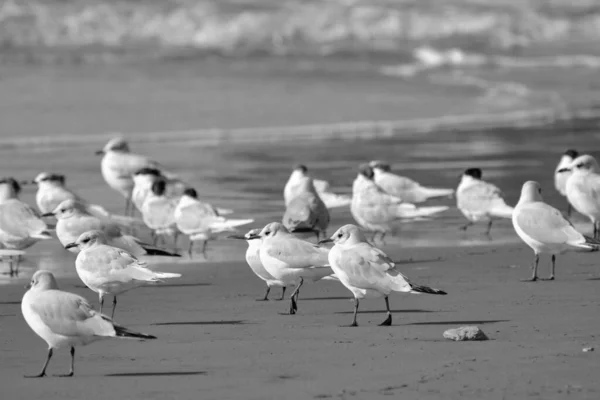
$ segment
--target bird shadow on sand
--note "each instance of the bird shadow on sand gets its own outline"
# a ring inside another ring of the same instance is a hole
[[[424,263],[439,262],[443,261],[443,260],[440,256],[439,258],[423,259],[410,259],[398,260],[392,261],[396,264],[402,265],[413,264]]]
[[[391,310],[392,313],[424,313],[439,312],[437,311],[425,310],[421,309],[406,309],[402,310]],[[360,311],[359,309],[358,314],[385,314],[387,310],[372,310]],[[353,311],[341,311],[339,312],[335,312],[335,314],[353,314]]]
[[[510,322],[510,320],[454,320],[452,321],[438,321],[418,322],[406,324],[407,325],[468,325],[485,324],[489,324],[503,322]]]
[[[3,302],[0,302],[0,305],[20,305],[21,303],[21,301],[7,301]]]
[[[167,326],[188,325],[198,325],[202,326],[211,325],[240,325],[247,324],[247,322],[242,320],[225,320],[223,321],[180,321],[168,322],[154,323],[151,325],[158,326]]]
[[[144,377],[173,376],[182,376],[203,375],[207,375],[207,371],[182,371],[178,372],[174,371],[170,372],[166,371],[167,372],[140,372],[124,373],[120,373],[106,374],[105,377]]]
[[[177,287],[192,287],[209,286],[213,284],[209,283],[180,283],[166,284],[160,283],[162,284],[154,284],[146,285],[143,287],[161,288],[165,288],[172,287],[170,288]]]
[[[333,296],[331,297],[317,297],[299,298],[299,301],[303,301],[322,300],[352,300],[353,298],[349,296],[345,297],[336,296],[338,297]]]

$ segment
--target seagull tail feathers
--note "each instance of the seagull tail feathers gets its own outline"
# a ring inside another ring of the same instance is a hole
[[[448,294],[445,291],[425,286],[415,285],[411,285],[411,293],[423,293],[439,295],[444,295]]]
[[[168,251],[153,247],[142,246],[146,252],[146,255],[153,256],[164,256],[177,257],[181,257],[181,255],[176,253],[173,253]]]
[[[159,279],[168,278],[178,278],[182,276],[181,274],[177,273],[171,273],[159,272],[155,272],[155,277]]]
[[[115,332],[116,337],[128,338],[143,339],[141,340],[150,339],[157,339],[157,337],[148,334],[140,333],[132,331],[127,328],[114,324],[113,324]]]
[[[447,206],[435,206],[421,207],[413,209],[408,209],[402,205],[397,206],[397,212],[396,214],[398,218],[415,218],[431,216],[447,210],[450,208]]]
[[[490,214],[497,217],[506,218],[510,219],[512,216],[514,209],[514,208],[505,204],[504,204],[493,207],[492,210],[491,208]]]
[[[52,235],[47,231],[43,231],[36,234],[31,235],[31,237],[36,239],[43,240],[47,240],[52,238]]]

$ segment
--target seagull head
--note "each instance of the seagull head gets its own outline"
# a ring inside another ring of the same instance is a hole
[[[165,195],[167,183],[166,179],[164,177],[160,177],[152,183],[151,189],[154,195],[158,196],[162,196]]]
[[[374,172],[372,167],[368,164],[364,163],[359,165],[358,170],[358,174],[369,180],[372,180],[374,176]]]
[[[19,183],[14,178],[10,177],[0,178],[0,198],[5,199],[17,198],[21,191],[21,187]]]
[[[573,149],[567,149],[563,154],[563,156],[569,157],[572,161],[573,160],[579,156],[579,154],[577,150]]]
[[[116,137],[110,140],[109,140],[102,150],[99,150],[95,153],[98,155],[102,155],[112,151],[112,152],[116,152],[127,153],[130,151],[129,146],[126,140],[122,137]]]
[[[319,241],[319,244],[322,244],[332,242],[338,245],[351,245],[356,244],[367,241],[364,235],[356,225],[351,224],[347,224],[338,229],[330,238]]]
[[[244,235],[239,235],[237,234],[228,236],[228,238],[243,240],[249,241],[252,240],[261,239],[260,234],[260,229],[251,229]]]
[[[80,235],[76,241],[72,243],[65,245],[65,249],[71,249],[69,248],[79,247],[80,250],[84,250],[97,244],[106,244],[106,239],[104,235],[101,231],[97,230],[91,230]]]
[[[468,176],[474,179],[481,180],[482,178],[482,170],[479,168],[469,168],[464,171],[463,176]]]
[[[596,173],[600,173],[600,169],[597,161],[593,156],[589,155],[581,155],[576,158],[571,162],[570,166],[560,169],[556,172],[564,172],[571,171],[575,172],[577,171],[587,173],[593,172]]]
[[[293,171],[297,171],[304,175],[305,174],[307,173],[308,169],[304,164],[297,164],[293,167]]]
[[[374,160],[369,163],[369,166],[375,170],[378,170],[387,172],[391,172],[391,168],[390,164],[384,161],[380,160]]]
[[[52,212],[43,214],[42,217],[46,217],[53,216],[60,220],[69,218],[76,214],[80,209],[81,206],[73,199],[66,199],[59,204]]]
[[[528,181],[523,184],[519,201],[519,203],[538,202],[543,200],[541,187],[539,183],[535,181]]]
[[[33,274],[30,283],[25,287],[33,291],[58,290],[58,285],[54,276],[50,271],[44,270],[38,270]]]
[[[27,183],[34,183],[39,185],[46,182],[56,185],[64,186],[66,179],[64,175],[60,174],[45,172],[41,172],[35,177],[33,181]]]
[[[191,198],[196,199],[198,198],[197,191],[193,188],[186,188],[183,193],[184,196],[187,196]]]
[[[279,234],[285,234],[290,232],[286,229],[284,225],[278,222],[273,222],[268,224],[263,228],[259,234],[259,237],[263,239],[271,238],[275,237]]]

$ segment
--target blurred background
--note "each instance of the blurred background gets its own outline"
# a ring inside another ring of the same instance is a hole
[[[91,155],[110,138],[120,133],[130,141],[133,150],[156,159],[197,187],[201,198],[257,220],[256,226],[281,218],[283,207],[281,192],[294,163],[305,162],[315,177],[328,180],[338,193],[349,193],[358,163],[381,158],[393,163],[395,172],[431,186],[456,187],[460,173],[467,167],[482,167],[485,177],[505,190],[509,204],[515,204],[524,179],[538,179],[546,189],[548,201],[563,210],[567,205],[552,188],[552,172],[562,151],[572,147],[593,153],[597,149],[600,48],[600,5],[594,0],[312,0],[215,0],[211,1],[171,0],[0,0],[0,165],[3,174],[30,179],[45,169],[66,174],[69,187],[117,212],[123,199],[108,189],[100,174],[100,160]],[[455,208],[440,218],[448,223],[441,230],[439,220],[406,225],[403,246],[447,245],[488,243],[488,239],[458,236],[457,227],[465,221]],[[505,221],[494,240],[518,243],[509,221]],[[331,232],[351,219],[348,209],[333,211]],[[211,259],[243,257],[244,245],[236,253],[215,251]],[[31,249],[32,254],[55,251],[51,244],[41,244]],[[34,189],[23,196],[32,205]]]

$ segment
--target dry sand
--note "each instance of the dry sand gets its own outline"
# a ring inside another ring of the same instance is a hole
[[[157,341],[139,342],[116,340],[97,342],[76,352],[76,375],[72,378],[23,379],[22,375],[37,372],[45,358],[46,345],[28,328],[21,315],[19,305],[24,289],[15,285],[4,287],[0,294],[1,380],[3,399],[218,399],[400,398],[405,399],[598,399],[600,387],[597,377],[598,352],[582,352],[582,347],[597,346],[598,320],[598,286],[597,253],[576,253],[559,257],[556,282],[523,283],[518,280],[529,276],[530,252],[521,246],[504,248],[399,250],[387,248],[390,255],[401,262],[402,270],[416,282],[446,289],[449,296],[406,295],[398,294],[390,298],[395,320],[392,327],[376,326],[385,318],[382,299],[362,301],[358,328],[340,327],[351,322],[352,303],[347,290],[335,282],[323,282],[303,287],[297,316],[281,315],[287,310],[287,301],[254,302],[263,295],[263,286],[244,263],[206,263],[177,281],[154,288],[140,288],[121,297],[115,320],[136,329],[159,336]],[[452,342],[441,339],[444,329],[473,324],[480,326],[492,340],[484,342]],[[47,372],[60,374],[68,369],[68,350],[57,351]],[[82,294],[93,302],[97,298],[76,279],[61,280],[62,288]],[[542,259],[541,276],[546,276],[549,259]],[[270,296],[277,299],[280,290],[274,290]]]

